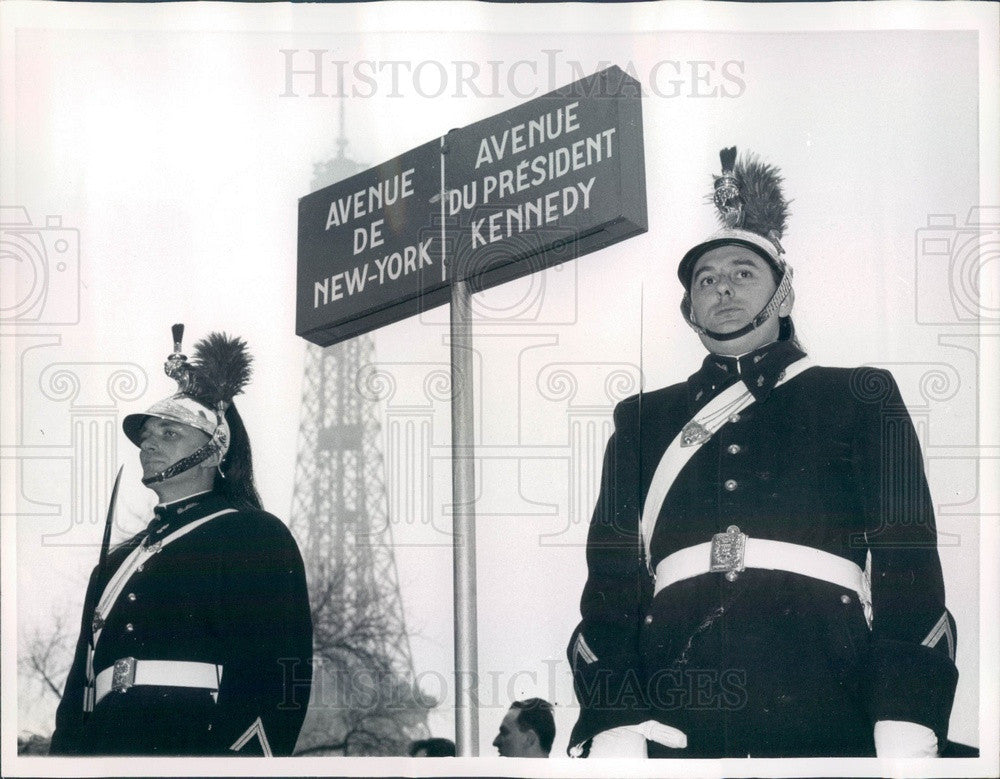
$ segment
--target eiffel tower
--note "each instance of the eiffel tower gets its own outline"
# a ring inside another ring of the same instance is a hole
[[[314,679],[310,707],[296,750],[297,754],[405,755],[410,740],[427,737],[427,704],[416,688],[396,571],[375,405],[358,391],[358,372],[374,360],[374,342],[368,334],[324,348],[309,343],[306,354],[293,499],[290,526],[302,549],[308,579],[314,627]],[[344,107],[341,103],[337,157],[315,165],[311,192],[360,172],[364,167],[345,156]]]

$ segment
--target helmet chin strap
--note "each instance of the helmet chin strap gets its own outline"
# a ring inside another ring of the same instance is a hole
[[[224,456],[228,446],[228,437],[221,423],[209,440],[201,447],[191,454],[177,461],[162,471],[142,479],[142,484],[147,486],[167,480],[201,463],[209,457],[217,453]]]
[[[210,440],[193,453],[179,460],[164,470],[142,479],[142,483],[147,486],[167,480],[199,464],[218,451],[214,441]]]
[[[791,288],[791,274],[786,270],[770,300],[764,307],[752,320],[742,327],[729,333],[721,333],[702,328],[692,320],[691,315],[690,293],[686,293],[682,306],[682,312],[690,327],[697,333],[718,341],[730,341],[746,335],[756,329],[771,317],[779,308],[787,296]]]

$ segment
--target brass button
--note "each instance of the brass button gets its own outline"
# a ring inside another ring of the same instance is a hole
[[[653,620],[653,619],[652,615],[647,615],[645,618],[645,624],[650,625],[648,624],[652,624]]]
[[[132,623],[127,623],[125,627],[126,631],[128,632],[132,632],[134,631],[134,627]]]
[[[738,454],[741,450],[740,445],[736,444],[730,444],[727,449],[728,453],[733,455]]]
[[[136,601],[136,595],[134,592],[130,592],[127,596],[128,600],[132,602]]]
[[[842,604],[847,605],[851,603],[851,598],[848,594],[843,594],[840,598]]]
[[[738,485],[737,481],[733,479],[729,479],[724,482],[724,486],[726,490],[731,492],[736,490]]]
[[[729,418],[729,422],[734,423],[736,423],[740,421],[741,417],[739,413],[733,413]]]
[[[137,572],[141,572],[144,570],[144,566],[145,565],[141,564],[136,567]]]

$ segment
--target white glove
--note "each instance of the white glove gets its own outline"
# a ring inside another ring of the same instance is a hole
[[[679,730],[654,720],[649,720],[637,725],[619,727],[599,733],[593,737],[589,754],[590,758],[647,758],[646,741],[650,740],[670,748],[682,749],[687,746],[687,739],[685,734]]]
[[[885,720],[876,722],[874,729],[874,737],[876,753],[879,758],[932,758],[938,756],[938,743],[934,731],[920,724],[905,721]]]

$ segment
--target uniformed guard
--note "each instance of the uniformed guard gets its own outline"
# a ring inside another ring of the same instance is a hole
[[[710,353],[688,381],[627,399],[614,410],[615,431],[607,447],[601,490],[587,539],[588,578],[581,601],[582,620],[567,647],[581,712],[569,744],[572,755],[694,757],[935,756],[946,735],[956,682],[954,621],[946,608],[933,511],[916,434],[893,378],[885,370],[825,368],[811,364],[794,336],[792,272],[781,245],[788,213],[779,170],[733,148],[723,150],[713,198],[723,228],[685,254],[677,271],[685,291],[681,311]]]
[[[124,420],[124,433],[139,449],[144,481],[160,499],[146,530],[108,552],[106,535],[100,563],[90,578],[75,657],[57,713],[52,754],[105,755],[291,755],[308,706],[312,651],[312,626],[303,564],[297,545],[284,524],[262,509],[254,481],[248,436],[232,399],[249,381],[251,359],[244,341],[215,332],[197,344],[191,362],[181,352],[183,325],[174,326],[174,349],[164,371],[179,384],[177,393]]]

